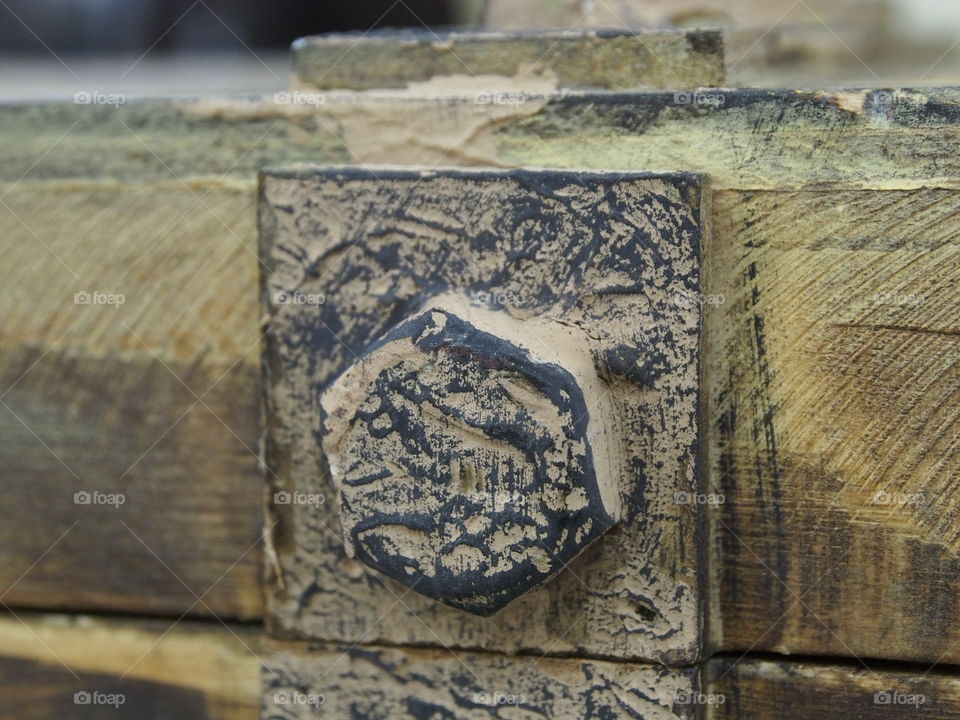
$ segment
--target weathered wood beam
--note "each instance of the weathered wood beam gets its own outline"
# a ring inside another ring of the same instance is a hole
[[[586,88],[621,90],[677,89],[724,85],[723,36],[719,30],[631,30],[615,31],[598,31],[523,33],[469,33],[397,32],[309,37],[297,41],[293,48],[294,87],[361,90],[410,87],[422,82],[424,91],[431,87],[445,92],[471,94],[483,90],[528,91],[537,89]],[[493,93],[487,101],[496,103],[499,97]]]
[[[328,646],[266,641],[262,678],[264,717],[288,720],[316,717],[319,712],[334,717],[362,717],[374,720],[402,717],[437,717],[476,720],[504,717],[548,716],[560,720],[589,717],[642,718],[646,720],[672,720],[695,717],[684,700],[699,692],[699,673],[696,669],[583,660],[447,651],[443,649],[407,649],[366,646]]]
[[[259,633],[253,627],[184,621],[171,628],[171,621],[121,620],[20,612],[17,616],[0,615],[0,717],[21,720],[45,720],[52,717],[111,717],[123,720],[150,717],[175,717],[187,720],[253,720],[259,717]]]

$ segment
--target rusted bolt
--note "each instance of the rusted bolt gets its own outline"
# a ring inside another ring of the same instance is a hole
[[[324,448],[338,493],[341,527],[347,554],[418,592],[446,604],[479,615],[492,615],[523,593],[547,581],[616,522],[620,512],[618,453],[606,424],[612,422],[604,385],[597,377],[583,332],[569,325],[543,320],[522,320],[452,295],[435,298],[424,310],[394,327],[333,383],[323,395]]]

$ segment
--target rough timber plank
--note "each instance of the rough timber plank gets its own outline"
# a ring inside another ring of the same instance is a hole
[[[859,664],[830,665],[818,663],[728,658],[710,660],[703,680],[705,697],[714,699],[710,716],[713,720],[793,720],[800,717],[810,720],[834,720],[840,718],[856,718],[864,720],[905,720],[919,718],[946,720],[960,715],[960,676],[940,672],[930,672],[925,665],[912,670],[893,670],[886,668],[869,668]]]
[[[174,717],[186,720],[254,720],[259,717],[259,688],[258,633],[251,628],[184,621],[168,632],[171,622],[102,620],[84,617],[22,613],[0,617],[0,720],[48,720],[52,717],[125,720]]]
[[[498,295],[512,318],[552,319],[586,332],[592,374],[601,376],[615,411],[608,440],[624,470],[613,477],[626,511],[618,526],[597,540],[551,581],[517,599],[490,621],[451,609],[369,571],[344,551],[335,503],[272,504],[268,621],[276,634],[311,639],[445,645],[499,650],[562,653],[689,663],[701,657],[702,507],[685,499],[700,493],[698,452],[699,238],[703,232],[700,181],[696,176],[605,173],[407,171],[315,168],[310,166],[264,173],[261,212],[264,311],[268,329],[264,356],[266,465],[272,470],[272,491],[327,498],[336,496],[320,441],[318,396],[376,338],[439,292]],[[325,299],[312,305],[276,300],[296,293]],[[509,548],[519,555],[522,542]]]
[[[262,166],[293,161],[362,164],[529,166],[664,171],[688,170],[710,174],[714,188],[781,189],[836,183],[879,189],[904,189],[927,185],[960,185],[960,158],[952,151],[960,140],[960,92],[957,88],[842,91],[712,90],[694,93],[564,93],[533,97],[516,104],[484,104],[473,98],[417,95],[413,92],[372,93],[326,92],[324,104],[274,103],[273,99],[131,102],[116,109],[108,106],[40,105],[0,107],[0,120],[17,141],[3,148],[0,179],[15,182],[26,172],[28,179],[61,178],[171,179],[222,176],[249,178]]]
[[[5,438],[2,471],[6,494],[17,509],[0,527],[0,582],[5,603],[28,607],[121,610],[177,615],[185,612],[251,619],[261,615],[260,495],[263,483],[256,467],[259,335],[256,290],[255,172],[263,164],[297,158],[340,162],[352,156],[335,135],[338,120],[317,121],[311,109],[262,101],[132,102],[121,107],[54,104],[0,106],[4,132],[18,139],[0,148],[0,246],[7,261],[0,272],[0,299],[5,314],[0,329],[0,430]],[[461,136],[477,117],[506,118],[517,109],[459,104],[464,112],[438,122],[436,137]],[[394,138],[398,156],[413,162],[437,157],[437,148]],[[75,305],[78,291],[124,295],[123,305]],[[75,492],[123,495],[122,506],[74,504]],[[413,110],[405,107],[394,120],[411,132]],[[377,104],[380,123],[397,103]],[[333,113],[349,113],[351,105],[343,102]]]
[[[318,127],[309,107],[276,105],[268,98],[241,100],[214,99],[200,100],[131,100],[119,106],[64,103],[0,104],[0,122],[9,141],[3,147],[0,180],[11,182],[56,179],[169,180],[227,176],[252,181],[261,166],[272,162],[318,158],[345,162],[350,156],[331,130]]]
[[[202,192],[194,172],[216,177],[228,170],[248,187],[259,164],[291,160],[505,165],[528,164],[708,171],[715,186],[745,189],[814,187],[823,182],[878,189],[928,190],[902,194],[904,205],[938,187],[960,187],[960,167],[957,160],[959,92],[949,88],[934,90],[838,92],[724,91],[723,107],[675,105],[673,95],[589,95],[575,100],[569,97],[510,106],[398,96],[379,99],[348,93],[351,102],[329,102],[320,108],[278,106],[266,100],[177,103],[130,103],[122,108],[64,105],[0,106],[0,120],[13,141],[0,146],[0,177],[7,182],[57,178],[76,179],[81,192],[88,179],[176,183],[165,164]],[[954,602],[956,583],[951,550],[941,559],[925,549],[916,567],[927,595],[902,600],[912,579],[862,573],[860,591],[877,599],[869,605],[877,616],[923,602],[933,609]],[[134,388],[153,355],[127,344],[111,379]],[[45,336],[39,348],[4,346],[5,366],[25,369],[53,345],[31,374],[57,353],[56,337]],[[9,217],[5,221],[6,254],[47,253],[27,230]],[[800,224],[796,215],[771,224],[734,215],[718,239],[736,245],[740,222],[752,224],[753,232],[775,232]],[[62,436],[77,447],[86,443],[86,428],[58,400],[64,419],[40,437]],[[902,618],[896,646],[909,655],[928,653],[929,632],[906,633],[912,621]],[[933,331],[920,346],[940,355],[918,358],[921,365],[951,357],[950,334]],[[905,557],[916,550],[908,535],[893,542],[879,537],[873,558]],[[229,301],[218,307],[243,308],[249,293],[238,283],[219,286]],[[41,218],[70,196],[64,183],[50,189]],[[875,381],[890,396],[879,358],[870,360],[880,382],[860,370],[865,394]],[[25,538],[37,535],[34,515],[8,515]],[[256,419],[237,415],[237,424],[220,413],[243,438]],[[64,236],[87,206],[77,206],[73,214],[59,215]],[[255,234],[252,222],[234,229],[252,247]],[[749,518],[757,515],[749,500],[729,499]],[[946,237],[953,220],[946,215],[935,222],[936,233]],[[131,205],[131,219],[147,207],[150,185],[143,185],[144,202]],[[20,287],[17,303],[32,304],[35,290]],[[957,272],[948,265],[930,276],[947,282]],[[732,352],[749,354],[752,340],[745,334]],[[880,461],[864,455],[864,472],[880,472]],[[162,163],[117,120],[121,119],[148,143]],[[255,341],[257,314],[253,307],[246,336]],[[922,243],[927,232],[918,219],[910,233]],[[123,439],[123,443],[142,448],[156,438]],[[170,252],[190,246],[194,238],[185,233]],[[944,205],[934,202],[920,208],[920,219]],[[116,426],[133,437],[137,424],[127,421]],[[153,240],[158,226],[176,217],[153,216]],[[104,387],[87,385],[86,397],[98,397]],[[902,480],[907,486],[923,476],[918,470]],[[881,639],[871,636],[880,656],[887,654]],[[908,353],[921,333],[906,334]],[[172,424],[184,407],[176,403],[167,425]],[[894,330],[860,330],[871,338]],[[187,487],[195,472],[171,485]],[[21,407],[43,404],[42,398],[24,400]],[[126,226],[127,216],[117,215],[113,225]],[[3,199],[19,214],[12,193]],[[833,211],[825,206],[818,212],[827,221]],[[856,625],[839,602],[844,622]],[[54,258],[36,267],[60,267]],[[745,601],[757,606],[768,593]],[[231,546],[232,561],[245,547]],[[37,478],[48,471],[38,470],[23,469]],[[764,249],[741,247],[745,256]],[[728,285],[740,283],[737,267]],[[889,230],[876,228],[875,235],[886,238]],[[67,365],[57,381],[71,377]],[[715,213],[721,222],[730,210]],[[850,215],[860,223],[870,216]],[[101,412],[118,413],[112,404]],[[897,349],[890,339],[881,347]],[[44,412],[55,423],[58,413]]]
[[[545,717],[568,720],[591,717],[663,720],[697,718],[696,709],[685,700],[698,691],[699,670],[580,660],[427,650],[366,647],[329,647],[266,641],[262,716],[274,720],[294,720],[322,716],[342,718],[353,717],[383,720],[403,717],[478,720]]]
[[[714,188],[781,189],[841,183],[867,188],[890,189],[945,184],[956,188],[960,174],[960,163],[954,150],[960,138],[960,89],[884,89],[851,91],[705,90],[697,94],[573,94],[550,100],[528,118],[501,125],[496,132],[500,162],[527,165],[668,171],[683,169],[709,174]]]
[[[42,103],[19,105],[0,104],[0,124],[11,141],[0,147],[0,181],[68,180],[181,181],[188,184],[199,179],[251,182],[263,166],[288,162],[367,163],[388,162],[430,166],[441,164],[498,164],[493,132],[504,123],[530,115],[543,105],[543,98],[514,103],[487,103],[468,98],[395,91],[375,94],[351,92],[325,93],[322,105],[298,102],[296,97],[212,98],[197,100],[131,100],[119,106]]]
[[[471,33],[449,33],[415,32],[322,36],[299,39],[293,46],[294,86],[363,90],[407,87],[414,83],[449,79],[449,92],[470,92],[471,88],[533,89],[541,81],[554,88],[591,88],[617,90],[710,87],[724,84],[723,36],[719,30],[625,30],[621,32]]]
[[[257,469],[258,345],[253,182],[245,187],[211,183],[188,188],[174,181],[144,185],[101,183],[24,183],[8,188],[0,203],[0,305],[3,309],[0,344],[0,434],[3,438],[2,484],[9,511],[0,525],[0,585],[6,604],[52,608],[97,608],[180,615],[183,611],[246,618],[260,616],[260,475]],[[75,292],[124,295],[119,305],[75,304]],[[123,495],[123,505],[75,503],[77,492]]]
[[[720,593],[715,648],[955,662],[960,658],[960,630],[952,620],[960,611],[960,295],[960,192],[920,188],[914,191],[719,192],[714,196],[714,240],[708,249],[708,293],[725,297],[725,303],[707,310],[706,396],[712,489],[727,498],[716,510],[721,573],[716,582]]]

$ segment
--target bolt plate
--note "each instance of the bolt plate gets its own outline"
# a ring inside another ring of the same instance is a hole
[[[702,649],[703,508],[680,501],[699,495],[700,252],[703,216],[701,178],[692,174],[595,173],[537,170],[413,170],[296,167],[264,173],[260,204],[262,288],[266,317],[265,374],[265,457],[269,479],[268,623],[275,634],[309,639],[437,645],[507,651],[533,651],[679,663],[697,661]],[[439,294],[454,292],[523,320],[546,319],[578,327],[586,334],[593,363],[609,394],[615,443],[622,455],[618,487],[623,506],[620,523],[571,562],[552,581],[525,594],[490,619],[472,616],[410,591],[345,555],[327,459],[321,448],[321,393],[379,338]]]

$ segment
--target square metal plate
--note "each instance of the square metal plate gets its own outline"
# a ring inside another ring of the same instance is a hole
[[[263,173],[260,206],[262,300],[265,313],[265,461],[268,477],[268,624],[274,636],[365,643],[396,643],[685,663],[695,662],[702,655],[705,538],[699,460],[699,363],[701,344],[701,247],[705,214],[701,178],[692,174],[599,173],[562,170],[413,170],[296,166]],[[422,596],[347,557],[342,543],[335,491],[321,444],[321,393],[375,341],[438,294],[452,292],[494,306],[519,319],[548,318],[583,330],[593,363],[612,400],[613,420],[626,469],[616,481],[625,507],[624,518],[546,584],[523,595],[492,618],[475,617]]]

